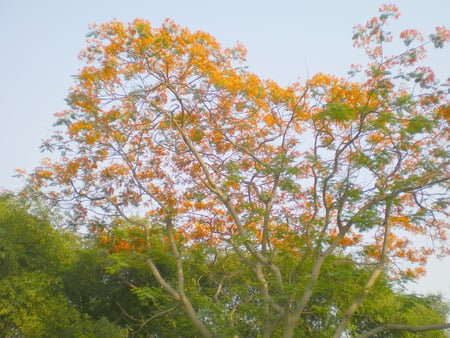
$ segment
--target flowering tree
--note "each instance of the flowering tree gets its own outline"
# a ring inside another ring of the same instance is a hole
[[[353,260],[364,273],[354,280],[355,296],[338,306],[329,305],[335,338],[346,332],[356,333],[352,321],[382,274],[400,279],[416,278],[424,273],[422,266],[429,254],[445,254],[445,239],[448,178],[448,84],[438,82],[431,69],[422,65],[427,44],[440,48],[449,38],[449,31],[441,27],[426,40],[416,30],[407,30],[399,34],[406,50],[389,56],[389,43],[393,38],[385,29],[388,19],[399,15],[397,7],[391,5],[380,8],[380,16],[355,29],[354,44],[366,51],[370,62],[363,72],[354,66],[348,80],[320,73],[305,82],[283,87],[270,80],[263,80],[243,68],[245,53],[243,46],[225,50],[209,35],[203,32],[191,32],[167,20],[161,28],[153,28],[143,19],[125,25],[116,21],[93,27],[88,44],[80,57],[86,63],[68,97],[70,109],[58,114],[57,129],[52,139],[43,144],[46,149],[59,151],[63,157],[55,162],[47,160],[30,176],[29,189],[37,189],[63,206],[70,206],[68,214],[75,224],[88,224],[89,230],[117,252],[126,252],[142,259],[163,290],[181,305],[193,325],[205,338],[217,334],[220,327],[233,327],[237,321],[252,323],[257,319],[264,337],[277,333],[288,338],[303,330],[325,266],[337,257]],[[198,280],[210,278],[208,293],[198,282],[198,288],[187,288],[191,263],[187,255],[196,249],[203,250],[203,277],[199,271]],[[236,270],[223,273],[221,279],[214,279],[206,272],[219,258],[225,263],[230,256],[240,262]],[[244,272],[250,287],[236,298],[224,282]],[[161,251],[170,253],[173,267],[170,277],[161,272],[157,260]],[[127,226],[127,235],[113,241],[109,229]],[[215,304],[209,310],[198,306],[199,294]],[[411,239],[426,236],[429,245],[421,247]],[[427,330],[429,326],[413,327],[405,325],[402,330]],[[246,311],[248,303],[259,311]]]

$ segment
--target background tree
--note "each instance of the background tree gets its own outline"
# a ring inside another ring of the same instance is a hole
[[[11,195],[0,195],[0,332],[3,337],[53,337],[57,336],[72,337],[126,337],[126,331],[101,318],[95,321],[77,311],[66,296],[61,281],[63,275],[70,269],[75,257],[76,238],[66,232],[58,232],[54,230],[48,221],[33,215]]]
[[[449,39],[449,31],[441,27],[426,42],[416,30],[404,30],[400,35],[407,49],[390,57],[387,44],[393,37],[384,30],[388,19],[399,15],[395,5],[382,6],[379,16],[355,28],[354,44],[366,50],[369,63],[359,82],[319,73],[302,85],[297,83],[285,88],[270,80],[262,80],[243,68],[245,52],[242,47],[224,49],[208,34],[180,28],[169,20],[158,30],[142,19],[126,25],[116,21],[93,27],[88,45],[80,56],[86,63],[68,97],[71,109],[58,115],[58,131],[43,147],[62,153],[59,162],[44,161],[30,178],[29,190],[38,189],[63,206],[68,206],[73,224],[84,224],[87,219],[91,231],[100,235],[103,227],[114,228],[125,222],[140,234],[140,242],[128,247],[134,254],[144,255],[145,263],[164,292],[180,305],[195,328],[204,336],[216,335],[223,325],[228,330],[237,330],[236,311],[230,311],[236,301],[259,306],[241,306],[240,323],[259,321],[262,335],[269,336],[275,332],[287,337],[302,334],[328,260],[339,255],[351,256],[365,273],[354,284],[358,292],[342,308],[336,307],[334,337],[357,329],[350,325],[380,277],[386,275],[401,279],[418,277],[428,254],[435,253],[445,238],[448,179],[448,93],[430,70],[421,64],[427,43],[439,48]],[[226,300],[220,281],[214,293],[198,295],[190,283],[191,251],[200,246],[208,247],[203,266],[205,270],[212,259],[231,252],[248,275],[245,299]],[[160,251],[170,252],[173,267],[169,276],[162,273],[157,259]],[[420,247],[413,243],[416,235],[432,239],[433,246]],[[206,308],[204,300],[215,296],[222,301]]]

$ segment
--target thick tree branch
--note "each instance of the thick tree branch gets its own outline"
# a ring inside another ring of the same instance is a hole
[[[389,241],[391,226],[390,218],[392,205],[392,197],[386,200],[386,206],[384,222],[384,239],[383,246],[381,250],[379,261],[365,285],[364,290],[358,295],[354,301],[349,307],[334,333],[333,338],[339,338],[346,327],[349,321],[358,309],[362,304],[364,299],[384,269],[389,246]]]

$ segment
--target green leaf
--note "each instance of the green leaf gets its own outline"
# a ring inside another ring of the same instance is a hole
[[[352,107],[348,106],[344,104],[328,103],[326,107],[326,110],[322,112],[322,117],[326,118],[327,117],[334,121],[341,122],[341,121],[354,120],[357,116],[358,115],[356,110]]]
[[[135,295],[136,295],[140,303],[145,306],[148,306],[150,301],[155,302],[163,296],[163,292],[160,288],[152,287],[142,287],[138,288],[134,288],[130,291]]]

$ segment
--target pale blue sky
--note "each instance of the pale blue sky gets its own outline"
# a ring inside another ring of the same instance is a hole
[[[80,64],[77,56],[84,43],[89,23],[100,23],[116,18],[122,21],[130,21],[137,17],[147,19],[155,26],[159,26],[165,18],[173,18],[176,23],[194,30],[205,30],[226,46],[232,46],[239,40],[248,50],[248,67],[262,77],[269,77],[283,84],[310,76],[319,71],[344,76],[352,63],[365,63],[362,53],[352,48],[352,27],[376,15],[379,7],[387,1],[371,0],[318,0],[312,1],[290,0],[223,0],[219,1],[183,0],[79,0],[75,1],[53,0],[0,0],[0,39],[1,43],[0,64],[1,69],[0,86],[0,188],[19,189],[22,183],[12,177],[15,168],[32,169],[43,156],[38,149],[41,140],[49,136],[54,119],[53,114],[66,109],[64,99]],[[450,28],[450,0],[401,0],[393,1],[400,9],[402,16],[391,28],[398,33],[403,28],[417,28],[427,35],[437,26],[444,25]],[[443,261],[434,261],[430,264],[428,276],[413,289],[424,292],[441,292],[450,300],[450,259]],[[427,61],[442,80],[450,76],[450,46],[433,54]]]

